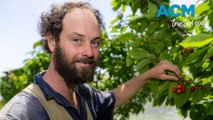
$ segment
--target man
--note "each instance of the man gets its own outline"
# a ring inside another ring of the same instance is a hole
[[[101,35],[100,33],[103,26],[99,12],[87,3],[66,3],[60,7],[52,6],[50,13],[43,13],[41,17],[40,30],[41,36],[44,37],[44,44],[45,50],[51,55],[51,60],[48,68],[46,71],[39,73],[35,76],[35,83],[30,89],[26,89],[18,94],[7,103],[1,111],[0,115],[0,119],[6,120],[10,119],[15,120],[41,120],[56,119],[60,115],[64,116],[63,120],[69,119],[65,115],[74,120],[85,120],[89,119],[100,120],[107,120],[112,119],[112,114],[114,106],[119,106],[123,104],[135,95],[138,91],[148,80],[152,78],[166,80],[177,80],[181,77],[181,73],[177,67],[166,61],[162,61],[158,65],[135,78],[125,83],[111,92],[102,92],[86,84],[87,81],[92,81],[95,69],[99,56],[99,45],[101,41]],[[173,72],[178,76],[170,76],[165,74],[166,69]],[[42,95],[36,93],[35,89],[41,91]],[[48,107],[57,106],[54,108],[48,108]],[[60,112],[64,110],[66,112]],[[42,98],[38,97],[41,95]]]

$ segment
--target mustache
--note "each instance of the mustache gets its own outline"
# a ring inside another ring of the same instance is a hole
[[[73,61],[78,62],[80,62],[88,64],[93,64],[97,62],[92,58],[84,57],[80,57],[82,58],[77,58]]]

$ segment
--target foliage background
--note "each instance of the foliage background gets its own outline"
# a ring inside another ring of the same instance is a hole
[[[166,59],[177,65],[181,70],[185,78],[180,83],[186,88],[186,92],[179,94],[172,92],[172,88],[178,84],[176,82],[166,81],[159,81],[153,80],[148,83],[144,88],[140,90],[138,94],[124,105],[115,110],[115,119],[128,119],[130,114],[137,114],[142,111],[144,111],[144,105],[148,102],[153,102],[153,106],[159,106],[164,103],[169,106],[174,106],[178,108],[181,115],[185,117],[189,116],[192,119],[207,120],[213,117],[213,94],[212,90],[213,74],[213,62],[212,58],[213,54],[213,38],[212,34],[213,18],[213,1],[209,0],[201,1],[196,7],[196,17],[187,16],[189,17],[166,18],[165,16],[155,17],[160,4],[165,4],[168,8],[170,1],[168,0],[112,0],[112,9],[118,13],[116,18],[111,23],[111,30],[108,34],[105,30],[102,34],[103,40],[101,48],[100,65],[95,76],[95,82],[91,83],[94,86],[101,90],[111,90],[135,76],[151,68],[161,60]],[[0,82],[1,88],[1,93],[4,99],[1,104],[6,102],[19,91],[29,84],[33,82],[33,76],[40,71],[47,69],[49,61],[49,57],[40,47],[42,41],[39,41],[34,44],[34,50],[28,54],[32,56],[25,60],[25,66],[19,69],[8,71],[7,75],[2,77]],[[189,26],[179,25],[175,27],[172,27],[172,21],[179,23],[184,23],[193,21],[199,22],[206,21],[206,24],[200,26],[194,23]],[[132,13],[128,15],[124,14],[128,6],[131,9]],[[195,86],[196,90],[193,92],[190,90],[191,86]],[[190,50],[185,53],[182,53],[186,48]],[[175,12],[181,12],[179,9]]]

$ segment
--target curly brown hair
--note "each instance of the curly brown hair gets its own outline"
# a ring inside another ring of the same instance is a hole
[[[100,29],[102,30],[104,29],[104,25],[102,20],[102,16],[98,10],[92,7],[89,3],[81,2],[67,2],[60,6],[52,5],[49,13],[47,12],[43,12],[41,15],[41,21],[39,24],[39,28],[41,37],[43,37],[43,46],[44,50],[48,53],[52,53],[51,52],[49,49],[46,37],[47,34],[51,34],[55,39],[57,43],[59,40],[60,34],[63,28],[63,26],[62,21],[65,15],[69,12],[73,10],[74,8],[87,9],[93,12],[99,24]]]

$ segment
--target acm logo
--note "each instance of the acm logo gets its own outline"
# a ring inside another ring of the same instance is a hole
[[[187,12],[188,15],[191,15],[193,18],[195,15],[195,5],[190,5],[187,9],[187,6],[183,4],[183,5],[180,6],[176,4],[171,5],[168,10],[167,10],[165,5],[163,4],[161,4],[159,9],[158,10],[157,14],[156,16],[158,17],[163,16],[170,17],[168,16],[176,17],[181,16],[185,17]],[[179,13],[174,13],[174,9],[176,8],[177,9],[181,9],[181,14]]]

